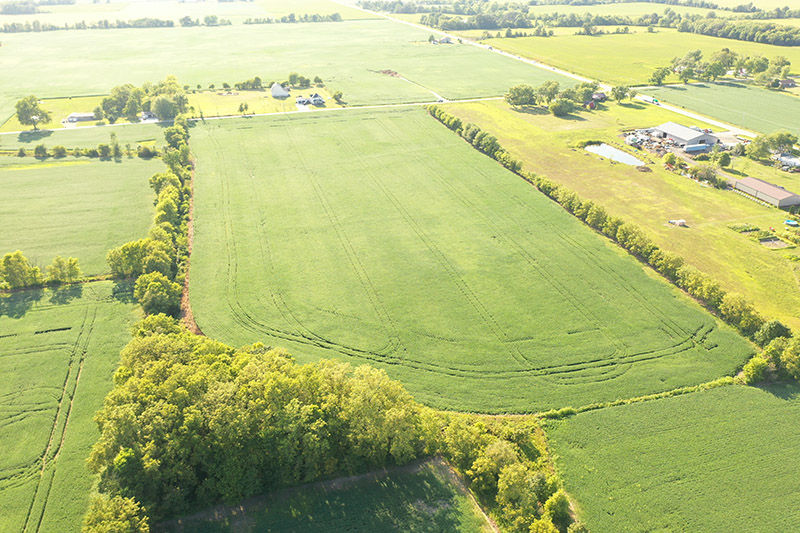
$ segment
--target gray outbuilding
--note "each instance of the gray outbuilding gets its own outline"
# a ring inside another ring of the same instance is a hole
[[[781,187],[756,178],[747,177],[737,181],[734,186],[734,188],[758,199],[776,206],[780,208],[792,206],[796,205],[800,205],[800,196],[789,191]]]
[[[701,145],[707,145],[712,146],[718,143],[718,137],[700,130],[689,128],[673,122],[668,122],[652,129],[654,133],[658,137],[671,139],[675,143],[680,146]]]

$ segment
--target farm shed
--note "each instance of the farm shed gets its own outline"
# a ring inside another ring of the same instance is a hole
[[[273,98],[286,98],[290,95],[288,91],[279,83],[275,82],[271,87],[271,94]]]
[[[91,113],[71,113],[67,118],[67,122],[74,123],[74,122],[89,121],[95,120],[95,116],[93,112]]]
[[[785,79],[779,81],[779,85],[781,89],[791,88],[796,87],[797,84],[796,84],[795,80],[791,79]]]
[[[655,135],[662,138],[666,138],[670,139],[680,146],[695,145],[713,145],[717,144],[718,140],[716,136],[671,122],[668,122],[653,129]]]
[[[776,206],[780,208],[796,205],[800,205],[800,196],[797,195],[781,187],[755,178],[747,177],[736,182],[734,188],[758,199]]]

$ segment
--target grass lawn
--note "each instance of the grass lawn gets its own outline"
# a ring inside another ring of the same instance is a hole
[[[180,533],[202,533],[287,531],[366,532],[448,532],[479,533],[493,531],[447,464],[435,459],[383,472],[328,482],[317,483],[260,496],[232,506],[221,506],[195,515],[158,526],[158,531]]]
[[[727,532],[732,531],[793,531],[800,519],[800,480],[796,474],[800,464],[800,427],[796,422],[800,414],[800,387],[788,384],[765,389],[740,386],[731,386],[669,398],[587,412],[559,422],[548,422],[547,434],[568,492],[577,500],[577,513],[593,533],[675,531]]]
[[[724,82],[673,86],[642,90],[644,94],[654,96],[666,103],[677,105],[729,123],[767,134],[780,129],[790,130],[796,135],[800,135],[800,103],[794,95],[741,84]]]
[[[112,387],[112,375],[118,364],[120,350],[128,340],[127,328],[139,313],[126,300],[131,299],[130,290],[121,292],[110,282],[97,282],[50,290],[29,290],[0,297],[0,428],[0,509],[0,531],[78,532],[87,507],[94,480],[84,465],[91,447],[99,436],[93,417]]]
[[[429,32],[386,20],[363,20],[324,24],[296,24],[150,29],[61,31],[4,35],[0,52],[0,65],[7,76],[0,90],[0,97],[13,101],[22,96],[56,97],[107,93],[114,85],[159,80],[172,73],[189,86],[231,83],[259,76],[265,80],[284,80],[293,70],[308,77],[321,76],[330,91],[341,90],[348,105],[393,103],[436,100],[431,90],[448,98],[461,98],[502,95],[509,86],[523,82],[538,84],[550,78],[570,83],[569,79],[469,45],[434,46],[427,42]],[[395,71],[409,81],[383,74],[384,70]],[[149,46],[131,53],[145,39]]]
[[[0,255],[20,249],[29,260],[42,267],[47,266],[55,255],[78,258],[84,274],[91,275],[108,272],[105,257],[108,250],[125,242],[145,236],[151,223],[153,214],[153,199],[147,178],[165,168],[160,159],[148,161],[124,158],[120,163],[69,157],[61,159],[48,158],[42,162],[31,157],[22,158],[5,156],[0,158],[0,180],[4,193],[9,200],[0,214]]]
[[[207,117],[216,116],[226,116],[239,114],[239,106],[243,103],[248,104],[248,113],[258,114],[296,111],[295,97],[300,95],[309,96],[314,93],[320,94],[326,101],[326,107],[343,107],[335,103],[330,92],[324,87],[312,87],[308,89],[292,89],[290,98],[284,99],[273,99],[269,90],[261,91],[233,91],[234,94],[226,94],[218,92],[205,91],[188,94],[189,106],[194,109],[189,114],[194,117],[203,116]],[[308,106],[313,110],[314,106]]]
[[[751,351],[742,340],[664,282],[647,273],[635,260],[591,231],[522,180],[474,150],[417,107],[398,110],[299,115],[243,120],[211,121],[192,130],[192,145],[198,160],[195,194],[195,235],[190,288],[194,316],[205,334],[236,346],[259,340],[288,348],[302,362],[331,357],[385,368],[420,400],[436,407],[489,412],[527,412],[662,391],[731,373]]]
[[[42,107],[51,113],[52,119],[50,123],[38,126],[41,128],[56,129],[67,127],[63,122],[71,113],[78,112],[93,112],[95,108],[101,104],[104,96],[88,96],[86,97],[75,97],[46,99],[42,100]],[[13,132],[33,129],[29,126],[20,124],[12,107],[11,111],[12,115],[0,126],[0,132]],[[81,126],[97,124],[99,122],[81,122]],[[3,119],[7,115],[0,115]],[[117,122],[123,123],[124,119]],[[1,149],[4,144],[0,144]],[[74,126],[74,123],[69,126]]]
[[[614,163],[574,147],[578,141],[595,139],[620,143],[619,130],[654,126],[670,120],[688,125],[681,117],[658,107],[639,103],[622,105],[611,103],[606,111],[584,112],[570,119],[560,119],[550,115],[513,111],[503,102],[449,104],[446,108],[466,121],[474,122],[498,137],[503,147],[525,162],[526,169],[548,177],[576,191],[579,195],[603,205],[608,211],[642,227],[660,247],[680,254],[688,262],[717,279],[727,290],[740,293],[755,303],[765,316],[778,318],[796,327],[800,327],[800,297],[797,266],[785,257],[796,250],[771,250],[729,229],[728,224],[748,222],[764,228],[783,226],[784,212],[771,208],[767,208],[731,192],[704,187],[691,180],[668,172],[657,164],[651,165],[653,172],[645,173],[628,166]],[[690,228],[678,228],[666,223],[671,219],[685,219]]]
[[[763,55],[770,58],[779,55],[786,56],[792,63],[794,71],[800,64],[800,47],[785,47],[720,38],[688,33],[680,33],[676,30],[659,28],[656,33],[611,34],[592,37],[574,35],[557,35],[547,38],[535,37],[488,39],[482,43],[525,57],[532,58],[562,69],[612,84],[645,84],[655,68],[668,66],[673,57],[685,55],[689,51],[700,49],[706,58],[725,47],[744,55]],[[677,77],[671,76],[667,81],[678,82]]]
[[[161,148],[165,143],[163,131],[171,123],[155,124],[132,124],[120,123],[113,125],[108,125],[101,127],[82,126],[76,127],[34,131],[29,127],[20,133],[0,133],[0,149],[14,154],[21,146],[32,151],[36,145],[43,144],[49,149],[57,145],[62,145],[68,148],[78,147],[83,148],[97,147],[99,143],[109,143],[112,132],[116,134],[119,142],[124,148],[126,144],[130,144],[135,149],[139,144],[154,145]]]

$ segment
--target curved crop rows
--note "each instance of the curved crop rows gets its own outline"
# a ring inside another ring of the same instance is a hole
[[[440,407],[484,411],[530,411],[656,392],[675,386],[693,384],[734,370],[750,349],[731,332],[665,284],[645,274],[640,265],[579,224],[521,180],[475,152],[417,110],[392,110],[380,114],[247,120],[202,125],[193,131],[193,145],[197,154],[196,229],[191,292],[196,317],[204,331],[231,344],[261,341],[286,347],[302,361],[331,356],[383,366],[424,401]]]

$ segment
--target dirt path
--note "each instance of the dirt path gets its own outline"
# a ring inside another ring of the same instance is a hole
[[[189,208],[187,230],[187,258],[186,271],[181,299],[181,320],[187,328],[193,333],[199,335],[203,335],[203,333],[197,324],[193,315],[189,297],[190,270],[192,247],[193,249],[194,227],[193,215],[194,199],[195,163],[193,160],[189,187],[190,191]]]

